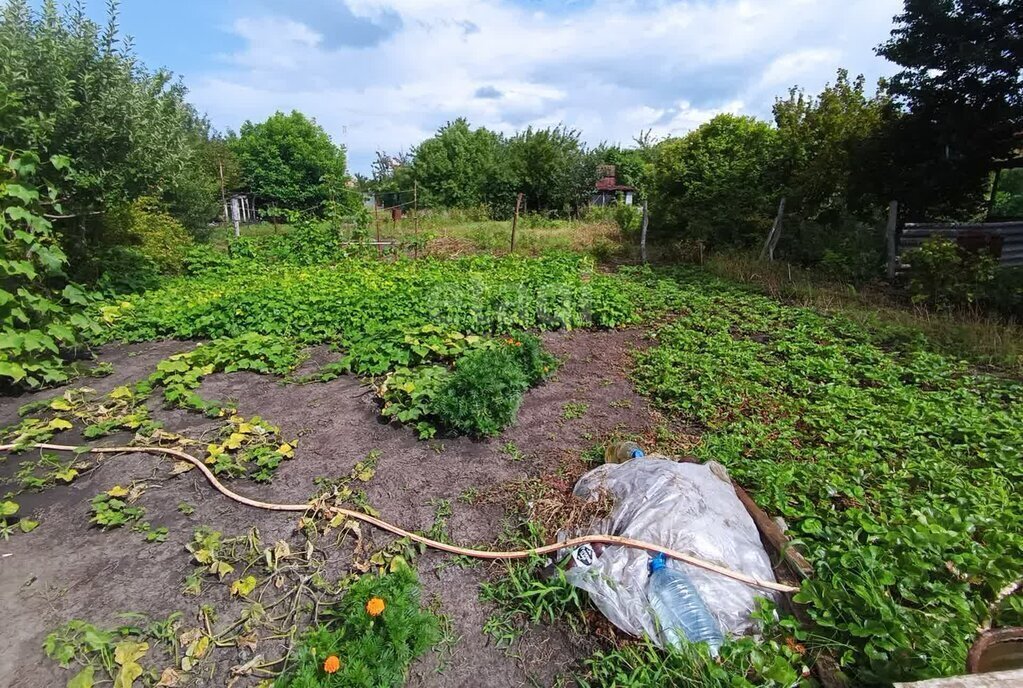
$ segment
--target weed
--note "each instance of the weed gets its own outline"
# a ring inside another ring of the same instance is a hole
[[[574,401],[563,403],[561,414],[562,419],[567,420],[571,420],[581,418],[587,412],[589,407],[586,403]]]
[[[133,484],[129,489],[118,485],[95,496],[90,502],[92,515],[90,521],[105,530],[122,526],[139,520],[145,513],[144,508],[132,505],[145,489],[145,485],[139,485]]]
[[[181,502],[177,505],[177,509],[182,515],[189,516],[195,513],[195,508],[192,504],[185,502]]]
[[[481,499],[479,488],[472,486],[466,488],[459,494],[458,499],[461,502],[468,505],[475,505],[479,503]]]
[[[502,448],[502,452],[508,456],[513,461],[520,461],[524,459],[525,455],[514,442],[508,441]]]
[[[553,623],[558,620],[564,620],[574,630],[580,629],[586,621],[582,613],[587,603],[585,593],[568,583],[561,569],[556,569],[553,578],[545,579],[541,574],[545,561],[535,556],[526,563],[507,564],[506,575],[495,582],[481,584],[479,597],[482,601],[495,603],[499,608],[499,612],[488,619],[483,629],[501,645],[506,647],[519,637],[528,623]]]

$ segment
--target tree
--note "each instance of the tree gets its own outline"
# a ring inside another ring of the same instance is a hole
[[[508,140],[508,163],[515,188],[525,194],[527,207],[531,210],[541,210],[557,213],[566,213],[577,208],[582,200],[591,193],[596,179],[595,159],[586,160],[586,152],[580,141],[580,135],[578,131],[559,126],[540,129],[528,128]],[[587,175],[586,167],[593,167]]]
[[[86,18],[80,4],[62,13],[53,0],[44,0],[40,13],[34,13],[28,0],[11,0],[3,6],[0,27],[0,145],[13,150],[36,152],[42,160],[57,154],[72,158],[75,172],[62,186],[62,213],[44,208],[78,272],[104,243],[101,216],[107,208],[128,203],[143,195],[156,195],[173,202],[176,193],[195,183],[192,178],[197,145],[208,133],[202,121],[184,99],[185,89],[166,71],[151,72],[136,60],[129,43],[118,38],[117,3],[112,3],[105,28]]]
[[[345,150],[335,145],[325,131],[312,119],[297,111],[286,114],[277,112],[264,122],[255,124],[247,120],[240,129],[238,138],[231,145],[239,160],[243,178],[250,191],[263,202],[294,210],[307,210],[318,206],[329,198],[331,181],[345,178]]]
[[[906,0],[903,13],[897,17],[891,39],[878,49],[879,54],[904,67],[891,81],[891,91],[909,112],[889,130],[887,142],[896,169],[891,176],[898,182],[892,190],[910,216],[931,214],[962,215],[980,208],[993,162],[1007,158],[1018,146],[1023,127],[1023,0]]]
[[[875,96],[867,97],[863,75],[850,82],[847,70],[840,69],[834,84],[827,85],[818,96],[813,97],[796,88],[790,90],[788,98],[776,100],[773,110],[777,128],[781,170],[788,210],[812,221],[833,222],[848,212],[862,219],[875,219],[886,200],[871,193],[875,161],[872,155],[874,140],[897,114],[881,83]]]
[[[657,229],[670,235],[702,240],[712,245],[748,245],[761,240],[769,227],[780,192],[776,166],[778,146],[777,133],[769,124],[750,117],[721,114],[681,138],[668,138],[656,146],[652,183],[652,221]]]
[[[489,183],[494,177],[501,156],[502,136],[483,127],[472,130],[465,118],[459,118],[439,129],[434,136],[422,142],[414,151],[413,175],[422,187],[424,204],[434,206],[467,208],[482,205],[488,201]]]

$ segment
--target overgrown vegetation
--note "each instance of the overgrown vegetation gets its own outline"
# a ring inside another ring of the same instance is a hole
[[[883,682],[954,673],[962,667],[967,647],[995,595],[1019,570],[1023,522],[1014,504],[1014,487],[1023,477],[1017,455],[1021,442],[1023,387],[1018,382],[978,373],[960,361],[931,352],[925,339],[863,329],[846,320],[786,306],[704,278],[682,275],[678,283],[682,317],[658,330],[658,346],[638,354],[637,384],[666,410],[702,424],[705,430],[695,455],[721,461],[767,511],[782,515],[799,537],[816,572],[798,596],[833,644],[848,647],[841,655],[863,682]]]

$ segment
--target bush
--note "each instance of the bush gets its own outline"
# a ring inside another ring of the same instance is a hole
[[[103,253],[100,263],[101,273],[96,285],[104,294],[134,294],[157,288],[161,284],[160,266],[136,248],[116,246]]]
[[[420,608],[419,581],[407,565],[398,564],[397,559],[392,566],[393,572],[383,576],[368,574],[361,577],[335,606],[324,610],[320,617],[326,621],[304,637],[296,653],[296,667],[278,679],[274,685],[280,688],[383,688],[403,685],[410,664],[439,640],[439,621],[435,615]],[[374,617],[368,613],[367,604],[374,597],[383,601],[383,611]],[[325,660],[333,655],[339,659],[337,671],[329,674],[324,669]]]
[[[472,435],[487,436],[498,434],[515,419],[524,392],[529,386],[529,380],[511,346],[501,346],[496,348],[482,349],[467,354],[459,360],[452,375],[434,400],[435,411],[444,424],[457,431]]]
[[[997,266],[996,260],[986,253],[966,251],[954,242],[943,238],[932,238],[925,241],[920,247],[905,254],[905,260],[910,266],[910,277],[909,288],[913,302],[943,308],[959,305],[975,304],[988,291],[994,279]]]
[[[127,245],[135,247],[139,253],[158,267],[161,272],[168,274],[176,274],[181,271],[185,257],[193,242],[191,237],[184,226],[167,213],[156,199],[149,197],[143,197],[126,206],[117,209],[108,213],[106,220],[109,239],[119,245]]]
[[[538,337],[528,333],[523,333],[505,341],[525,376],[529,387],[535,386],[545,379],[556,367],[558,362],[556,358],[543,350],[542,345]]]
[[[1023,267],[1014,267],[1010,268],[1000,268],[995,271],[993,278],[986,291],[984,301],[986,305],[1007,317],[1023,318]]]

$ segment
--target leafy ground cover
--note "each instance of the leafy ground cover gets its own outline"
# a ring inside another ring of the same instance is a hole
[[[893,331],[873,332],[844,319],[788,306],[698,274],[677,274],[681,308],[676,320],[657,329],[658,345],[637,355],[636,383],[664,409],[702,424],[705,433],[694,453],[721,461],[767,511],[785,517],[817,571],[799,595],[826,638],[862,683],[875,683],[961,672],[967,648],[998,590],[1018,577],[1023,564],[1023,516],[1018,503],[1018,486],[1023,478],[1019,450],[1023,443],[1023,385],[1016,381],[977,372],[961,361],[931,352],[924,337]]]
[[[296,447],[270,422],[198,395],[203,379],[216,372],[251,371],[299,382],[328,381],[347,371],[372,381],[382,412],[431,438],[438,430],[494,435],[514,421],[524,390],[543,381],[558,365],[526,331],[649,324],[656,345],[636,354],[636,386],[672,418],[701,427],[696,455],[722,461],[768,512],[784,516],[817,572],[800,594],[820,630],[816,636],[765,615],[765,644],[737,641],[723,651],[724,664],[709,663],[698,653],[662,654],[648,647],[625,644],[604,649],[582,668],[580,680],[593,685],[640,685],[692,676],[724,685],[789,685],[802,679],[803,667],[822,646],[835,652],[858,681],[867,684],[959,672],[976,627],[993,613],[1003,621],[1021,616],[1017,600],[991,612],[987,606],[1022,567],[1023,519],[1012,497],[1022,476],[1017,452],[1023,444],[1023,385],[934,352],[930,341],[912,328],[875,328],[781,303],[696,271],[623,268],[613,275],[599,272],[590,258],[567,254],[386,262],[373,257],[343,256],[332,262],[286,263],[255,250],[247,255],[212,254],[193,262],[192,273],[141,295],[122,297],[95,308],[113,340],[197,338],[211,341],[159,362],[148,376],[98,397],[76,390],[37,403],[7,439],[23,443],[44,440],[72,427],[91,439],[126,430],[165,442],[189,441],[163,432],[147,403],[158,391],[166,404],[219,418],[219,430],[206,432],[202,445],[209,465],[221,476],[267,480]],[[500,642],[515,642],[525,624],[586,617],[587,605],[557,580],[540,580],[538,561],[515,567],[484,590],[485,599],[507,610],[487,628]],[[24,490],[69,482],[87,467],[43,458],[20,471]],[[93,505],[98,516],[143,528],[141,508],[108,492]],[[325,343],[341,352],[340,360],[301,377],[295,373],[304,346]],[[564,396],[555,401],[559,423],[581,423],[594,411],[593,401]],[[371,508],[365,494],[342,485],[334,496],[360,508]],[[308,680],[323,669],[319,655],[303,670]],[[167,538],[162,518],[144,537]],[[525,543],[538,541],[526,522]]]

